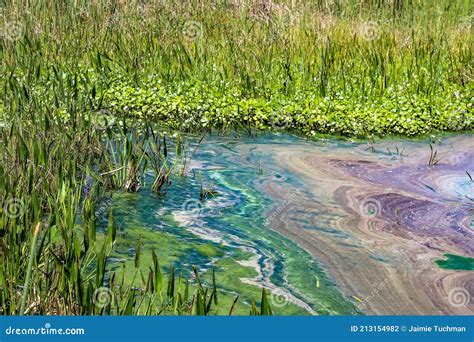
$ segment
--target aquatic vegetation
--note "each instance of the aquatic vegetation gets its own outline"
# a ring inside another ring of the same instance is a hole
[[[126,121],[119,127],[103,129],[82,118],[76,121],[77,126],[69,126],[51,121],[45,113],[39,125],[24,121],[12,122],[2,128],[0,134],[2,145],[0,175],[2,206],[0,221],[1,250],[0,279],[0,304],[3,314],[129,314],[210,313],[211,308],[205,288],[185,287],[185,277],[172,281],[167,296],[162,296],[157,291],[157,272],[161,273],[163,278],[173,279],[173,272],[166,275],[157,269],[156,260],[152,271],[144,273],[135,270],[132,277],[123,277],[110,268],[115,246],[116,237],[120,236],[110,203],[104,199],[109,191],[140,192],[145,181],[144,175],[150,162],[146,156],[152,154],[146,138],[146,130],[139,131],[139,125],[129,127]],[[100,230],[98,225],[101,214],[108,214],[105,232]],[[140,248],[136,248],[134,269],[140,266],[141,253]],[[140,186],[132,190],[125,185],[131,179]],[[168,138],[173,147],[176,139]],[[204,313],[200,308],[206,302]],[[135,278],[140,280],[137,285]]]
[[[201,171],[198,174],[198,179],[200,184],[199,195],[199,200],[203,200],[207,198],[216,196],[218,193],[215,189],[214,191],[214,186],[213,181],[209,184],[204,184],[204,182]]]
[[[445,269],[460,270],[474,271],[474,258],[461,256],[452,254],[444,254],[445,259],[437,260],[435,261],[438,266]]]
[[[241,161],[225,160],[236,155],[232,150],[233,142],[225,143],[210,136],[211,141],[205,141],[195,157],[196,165],[201,165],[203,182],[212,181],[219,194],[199,201],[201,183],[197,176],[183,180],[176,174],[171,180],[173,184],[167,191],[166,196],[150,194],[144,189],[138,193],[123,193],[114,197],[113,209],[122,224],[123,235],[119,236],[118,248],[113,260],[119,265],[123,259],[129,269],[133,269],[132,261],[125,261],[130,258],[137,239],[146,241],[141,250],[155,249],[163,265],[182,271],[185,277],[188,265],[200,266],[202,276],[208,283],[212,281],[209,271],[211,266],[215,268],[221,305],[220,314],[225,313],[238,293],[239,299],[234,310],[236,314],[249,314],[251,303],[259,297],[260,286],[265,286],[273,303],[275,297],[284,302],[285,298],[300,299],[298,303],[288,302],[272,308],[274,313],[279,315],[292,314],[308,314],[306,307],[302,307],[301,301],[308,304],[317,314],[340,313],[355,313],[350,301],[345,300],[308,254],[266,228],[264,221],[264,206],[257,191],[248,192],[255,177],[255,166],[245,167]],[[313,282],[308,283],[305,278],[309,272],[318,275],[321,281],[321,288],[315,288]],[[278,268],[270,280],[273,263]],[[265,280],[260,280],[260,267],[265,273]],[[275,286],[283,292],[279,296],[274,293]],[[132,272],[126,278],[133,278]]]
[[[434,148],[432,144],[429,145],[430,149],[430,158],[428,164],[430,166],[435,166],[438,164],[441,159],[438,155],[437,151]]]
[[[466,172],[466,173],[469,178],[473,183],[474,181],[474,180],[470,173],[467,171]]]
[[[122,230],[118,223],[114,196],[133,196],[145,192],[150,196],[165,196],[180,179],[187,177],[200,141],[190,145],[181,131],[201,134],[210,130],[255,132],[260,130],[293,131],[310,136],[326,133],[363,137],[393,134],[412,136],[439,131],[467,131],[473,129],[472,39],[470,10],[468,2],[434,1],[402,6],[401,2],[349,1],[343,7],[340,1],[283,2],[262,8],[253,0],[242,6],[230,1],[105,1],[40,1],[24,3],[10,0],[2,1],[2,24],[0,98],[0,307],[3,314],[200,314],[231,313],[271,314],[278,311],[271,308],[265,289],[256,295],[254,285],[235,286],[235,278],[253,275],[251,267],[240,267],[217,246],[201,242],[197,250],[198,258],[218,258],[216,265],[236,272],[228,275],[218,269],[199,274],[196,268],[186,276],[173,266],[162,270],[156,251],[151,251],[130,226]],[[309,262],[326,286],[315,295],[295,261],[309,257],[294,246],[284,250],[295,259],[288,263],[289,279],[305,290],[312,301],[324,303],[315,313],[348,313],[357,313],[316,265]],[[190,199],[209,201],[220,194],[201,184],[201,190]],[[189,252],[190,246],[173,245],[175,254]],[[160,263],[174,261],[175,255],[160,255]],[[220,280],[230,290],[227,295],[219,293]],[[264,238],[285,247],[284,243],[268,234]],[[290,305],[287,312],[300,314],[299,307]],[[128,257],[118,270],[116,258]],[[242,297],[250,302],[250,309],[241,305]],[[238,260],[251,257],[241,251]],[[253,201],[248,205],[255,209],[260,203]],[[253,228],[242,224],[246,233]],[[430,164],[438,160],[435,152]]]
[[[407,154],[404,154],[405,148],[406,147],[402,147],[401,149],[397,146],[395,146],[395,151],[393,152],[387,146],[387,150],[390,155],[395,154],[395,155],[403,157],[403,156],[407,156]]]
[[[365,137],[368,133],[380,136],[391,134],[412,136],[423,135],[435,131],[473,130],[474,118],[472,108],[472,89],[466,89],[466,93],[457,99],[452,92],[440,92],[425,99],[422,94],[413,99],[409,86],[402,93],[388,90],[384,96],[369,98],[360,98],[355,94],[346,94],[342,91],[331,96],[319,97],[314,90],[298,91],[290,98],[274,95],[269,99],[250,99],[236,95],[240,93],[230,85],[213,85],[182,83],[176,86],[178,91],[173,91],[173,87],[154,83],[153,77],[140,86],[114,85],[104,97],[104,101],[113,112],[120,112],[127,107],[127,113],[144,119],[163,120],[177,128],[192,131],[214,127],[226,130],[236,127],[254,127],[261,130],[285,130],[296,131],[311,136],[317,133],[328,133],[361,137]],[[281,126],[274,125],[276,116],[279,120],[292,119]],[[193,113],[185,122],[179,118],[188,114]],[[465,114],[459,115],[461,108],[465,108]],[[146,111],[139,103],[145,103]],[[133,99],[142,99],[135,104]]]
[[[95,111],[90,120],[110,120],[128,116],[149,120],[160,120],[175,129],[194,131],[215,127],[222,129],[294,130],[304,134],[329,133],[355,136],[391,134],[413,136],[438,131],[472,131],[474,122],[472,106],[472,58],[471,9],[466,1],[430,0],[396,9],[391,4],[378,1],[328,1],[268,2],[268,8],[262,12],[258,1],[233,2],[171,1],[124,2],[113,6],[105,1],[78,1],[67,5],[45,0],[40,4],[20,6],[12,1],[5,1],[4,14],[7,20],[20,23],[21,30],[3,41],[2,50],[4,65],[2,83],[4,90],[2,111],[20,109],[26,112],[43,110],[73,120],[77,110],[84,112]],[[29,100],[21,107],[12,106],[12,97],[23,92]]]

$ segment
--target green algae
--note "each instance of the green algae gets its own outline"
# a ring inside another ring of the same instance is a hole
[[[474,271],[474,258],[451,254],[444,254],[445,259],[436,260],[435,262],[440,268],[444,269],[459,270]]]
[[[212,198],[201,201],[202,211],[199,215],[183,210],[183,199],[199,199],[199,181],[191,177],[184,178],[173,177],[173,184],[164,196],[155,194],[145,188],[138,193],[114,193],[112,206],[119,228],[115,252],[108,266],[119,271],[124,264],[124,278],[138,287],[148,272],[147,265],[152,264],[150,251],[154,250],[165,273],[174,268],[176,274],[191,280],[191,286],[195,286],[191,269],[196,265],[204,282],[212,285],[212,272],[214,268],[220,297],[219,314],[226,314],[234,299],[240,296],[234,314],[249,314],[251,302],[260,300],[262,287],[269,289],[269,296],[275,315],[336,314],[353,314],[358,312],[353,302],[343,296],[333,282],[313,258],[299,246],[272,230],[266,217],[270,208],[278,203],[258,189],[261,182],[273,181],[274,175],[270,172],[259,175],[250,163],[242,163],[241,158],[255,159],[263,156],[236,153],[234,141],[218,142],[211,141],[204,144],[195,157],[206,181],[215,184],[219,194]],[[133,261],[138,240],[141,245],[141,263],[139,271],[135,270]],[[285,174],[289,186],[297,186],[296,180]],[[264,160],[267,167],[272,165],[269,157]]]
[[[198,244],[195,248],[197,252],[204,256],[209,257],[222,257],[225,253],[217,247],[210,243],[205,243],[201,244]]]

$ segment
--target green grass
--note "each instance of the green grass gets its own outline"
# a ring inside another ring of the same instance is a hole
[[[132,115],[143,118],[164,120],[176,129],[194,130],[212,126],[269,129],[284,127],[310,135],[320,132],[349,135],[386,134],[417,135],[439,130],[473,130],[472,1],[435,0],[406,2],[402,6],[382,0],[358,1],[279,1],[261,0],[212,2],[195,0],[187,1],[106,1],[71,1],[62,3],[44,1],[24,7],[8,0],[3,12],[7,34],[13,22],[19,25],[21,34],[9,33],[13,38],[5,39],[2,48],[5,93],[3,99],[4,112],[19,109],[14,98],[19,91],[28,95],[21,112],[52,111],[70,120],[76,111],[109,110],[115,115]],[[87,99],[87,107],[81,108],[75,100],[80,97]]]

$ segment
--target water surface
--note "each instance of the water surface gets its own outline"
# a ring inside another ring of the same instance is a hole
[[[116,260],[130,260],[134,253],[135,239],[141,239],[145,250],[156,250],[165,269],[173,266],[187,276],[195,264],[208,278],[210,269],[214,266],[224,303],[229,307],[235,294],[241,295],[238,313],[247,313],[252,300],[258,300],[261,286],[269,290],[272,307],[277,314],[334,314],[389,313],[393,314],[449,312],[438,292],[448,290],[452,284],[435,284],[442,279],[453,277],[455,285],[460,280],[472,292],[474,283],[463,275],[443,274],[432,258],[448,253],[469,257],[474,255],[473,233],[471,225],[474,194],[474,184],[464,171],[474,170],[474,137],[467,135],[445,138],[435,146],[442,158],[435,166],[428,165],[430,150],[427,141],[389,139],[370,145],[337,139],[312,141],[284,134],[270,134],[252,138],[233,138],[208,137],[197,150],[186,178],[173,177],[172,184],[159,195],[147,190],[153,179],[150,174],[143,190],[134,194],[116,193],[113,197],[113,206],[122,230]],[[216,190],[215,197],[199,200],[200,185]],[[425,276],[436,283],[425,290],[416,287],[425,281]],[[421,299],[404,307],[397,301],[408,300],[415,295]],[[419,278],[409,274],[416,270],[421,271]]]

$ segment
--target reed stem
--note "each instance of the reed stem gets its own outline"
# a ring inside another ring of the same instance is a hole
[[[26,301],[28,293],[31,276],[31,273],[33,265],[34,257],[35,257],[36,245],[37,237],[39,233],[40,229],[40,223],[37,223],[36,227],[35,227],[34,231],[30,248],[30,252],[28,265],[26,277],[24,286],[23,291],[21,304],[20,309],[20,315],[24,315],[25,311]]]

